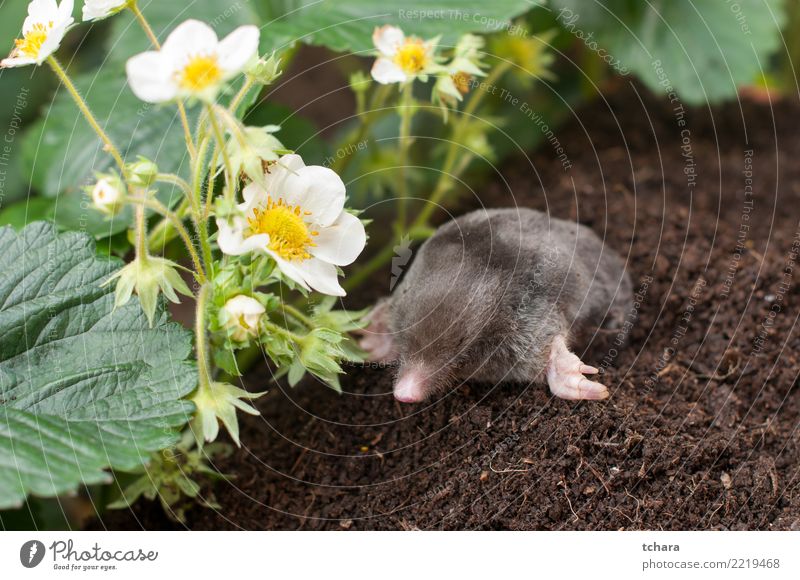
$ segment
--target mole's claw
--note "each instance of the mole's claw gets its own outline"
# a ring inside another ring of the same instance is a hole
[[[586,378],[583,374],[595,374],[599,372],[597,368],[585,364],[573,353],[569,351],[563,337],[556,337],[553,342],[547,368],[547,379],[551,391],[555,396],[570,400],[598,400],[607,398],[609,394],[608,390],[604,385]]]

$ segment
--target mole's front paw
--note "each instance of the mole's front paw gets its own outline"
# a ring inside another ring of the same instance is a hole
[[[586,399],[593,400],[606,399],[609,395],[608,389],[604,385],[586,378],[583,374],[598,374],[598,369],[585,364],[573,353],[569,351],[563,338],[558,337],[553,342],[547,368],[547,379],[551,392],[558,397],[571,400],[581,400]]]

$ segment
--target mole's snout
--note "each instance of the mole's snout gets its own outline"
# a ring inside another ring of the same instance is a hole
[[[404,403],[417,403],[422,402],[425,398],[426,394],[425,390],[426,378],[420,370],[416,369],[407,369],[401,370],[397,381],[394,386],[394,395],[397,400]]]

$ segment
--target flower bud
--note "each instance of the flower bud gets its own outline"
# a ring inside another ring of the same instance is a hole
[[[239,342],[245,342],[251,337],[257,336],[260,321],[262,316],[265,312],[264,306],[258,301],[250,296],[242,295],[237,295],[226,302],[222,309],[224,317],[221,321],[229,331],[232,339]]]
[[[274,53],[267,58],[259,58],[246,73],[258,83],[265,85],[269,85],[282,73],[279,69],[281,59],[276,57]]]
[[[114,176],[109,175],[100,178],[91,190],[91,195],[94,207],[99,211],[110,216],[118,213],[124,204],[124,194],[123,186],[119,179]]]
[[[141,156],[138,161],[127,165],[127,169],[130,183],[134,185],[146,188],[154,183],[158,174],[158,168],[155,163]]]

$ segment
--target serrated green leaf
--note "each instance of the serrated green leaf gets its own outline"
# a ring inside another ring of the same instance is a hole
[[[592,50],[598,47],[640,77],[647,86],[658,93],[664,92],[663,83],[670,83],[687,104],[700,104],[734,97],[739,86],[753,82],[767,65],[768,56],[780,45],[780,27],[786,21],[782,3],[765,0],[738,0],[734,3],[714,0],[632,2],[628,0],[552,0],[553,8],[562,26],[583,39]],[[663,73],[653,64],[659,60]]]
[[[163,309],[154,328],[150,328],[137,300],[113,310],[113,286],[100,284],[122,265],[120,261],[97,257],[93,241],[84,233],[57,234],[54,225],[37,221],[18,233],[10,227],[0,228],[0,271],[4,272],[0,282],[0,509],[19,505],[28,494],[50,496],[74,490],[78,485],[110,481],[106,467],[129,471],[147,461],[151,452],[173,445],[178,439],[176,428],[188,421],[194,407],[182,398],[196,386],[196,369],[187,359],[192,351],[190,334],[177,324],[169,322]]]

